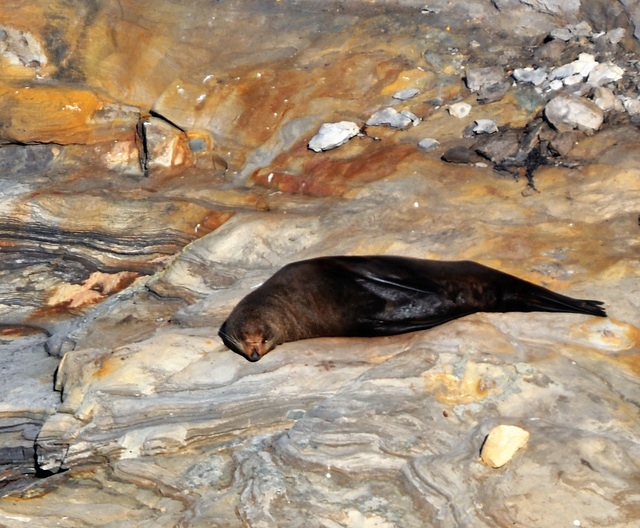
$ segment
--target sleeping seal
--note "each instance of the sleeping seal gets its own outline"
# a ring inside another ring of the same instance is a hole
[[[573,299],[505,273],[471,261],[437,261],[391,256],[335,256],[311,259],[288,264],[239,302],[220,329],[219,335],[227,347],[251,361],[256,361],[281,343],[316,337],[370,337],[392,335],[426,329],[477,312],[528,312],[535,311],[579,313],[605,317],[606,313],[600,301]]]

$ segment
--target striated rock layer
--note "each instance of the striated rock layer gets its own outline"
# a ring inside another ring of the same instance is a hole
[[[0,524],[4,526],[99,526],[466,527],[633,526],[640,523],[640,422],[637,397],[640,377],[640,223],[637,15],[631,7],[592,0],[569,2],[287,2],[155,2],[153,7],[124,0],[117,2],[4,3],[0,34],[0,358],[5,390],[0,413]],[[423,332],[378,339],[328,338],[284,344],[254,364],[224,348],[216,332],[237,301],[289,261],[329,254],[396,254],[422,258],[475,260],[572,296],[605,301],[608,319],[568,314],[478,314]],[[490,467],[479,458],[487,434],[499,425],[515,426],[529,433],[528,441],[501,468]],[[307,148],[323,124],[349,122],[348,138],[328,150]]]

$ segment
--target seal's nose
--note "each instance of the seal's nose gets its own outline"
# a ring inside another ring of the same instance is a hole
[[[257,361],[260,359],[260,355],[256,349],[253,349],[250,359],[252,361]]]

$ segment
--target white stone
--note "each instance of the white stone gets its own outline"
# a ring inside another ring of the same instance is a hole
[[[411,125],[413,121],[411,118],[396,111],[394,108],[389,107],[377,112],[376,112],[367,120],[366,124],[369,126],[375,126],[388,125],[394,128],[404,129]]]
[[[470,112],[472,107],[469,103],[459,102],[453,104],[449,106],[449,114],[460,119],[468,116]]]
[[[596,86],[601,86],[621,79],[624,73],[624,69],[614,64],[597,64],[590,73],[587,79],[588,82]]]
[[[585,131],[595,131],[601,127],[603,120],[603,115],[602,110],[588,100],[569,96],[557,96],[546,104],[545,111],[545,115],[547,119],[557,130],[562,131],[572,130],[576,128]]]
[[[525,68],[518,68],[514,69],[513,74],[514,79],[519,82],[526,83],[530,83],[536,86],[541,85],[547,78],[547,72],[541,68],[536,69],[529,67]]]
[[[342,121],[334,123],[324,123],[320,128],[317,134],[309,142],[308,147],[315,152],[319,152],[332,149],[342,145],[359,133],[360,127],[356,123],[348,121]]]

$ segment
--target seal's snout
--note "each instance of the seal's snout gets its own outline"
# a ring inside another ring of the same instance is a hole
[[[257,349],[255,348],[253,348],[249,359],[254,362],[259,360],[261,357]]]

